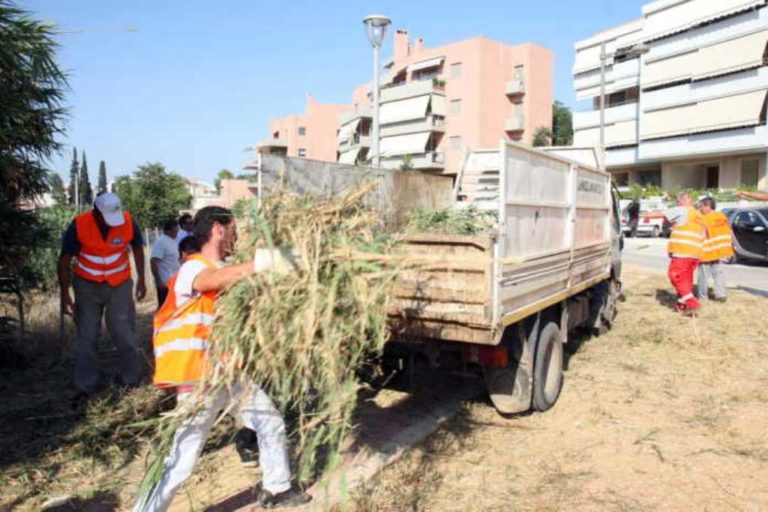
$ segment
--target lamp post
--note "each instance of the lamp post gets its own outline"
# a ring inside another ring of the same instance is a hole
[[[600,72],[600,107],[599,134],[600,146],[604,148],[605,144],[605,84],[606,64],[609,56],[606,53],[606,42],[602,40],[600,50],[600,59],[601,63]],[[624,55],[628,58],[633,58],[638,57],[649,52],[650,48],[645,43],[639,43],[632,46]],[[638,94],[638,104],[639,102],[639,92]],[[638,116],[639,119],[639,111]]]
[[[387,26],[391,24],[391,20],[387,17],[382,15],[369,15],[362,21],[365,25],[367,38],[373,49],[374,56],[373,61],[372,111],[372,139],[373,167],[380,167],[379,142],[379,103],[380,87],[379,83],[380,61],[380,49],[386,37]]]

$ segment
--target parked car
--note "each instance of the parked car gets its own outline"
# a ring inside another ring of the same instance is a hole
[[[639,218],[637,226],[637,234],[640,235],[650,236],[656,238],[661,236],[668,237],[671,231],[671,225],[666,218],[659,218],[657,217],[651,218],[645,215],[647,213],[663,211],[667,209],[667,205],[661,202],[641,201],[639,211]]]
[[[729,218],[734,235],[734,248],[736,255],[736,260],[745,259],[763,261],[768,261],[768,207],[753,207],[751,208],[740,208],[730,209],[726,214]]]

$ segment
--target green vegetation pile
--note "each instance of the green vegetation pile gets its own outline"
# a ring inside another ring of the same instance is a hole
[[[411,216],[405,228],[405,233],[428,233],[462,235],[474,235],[489,231],[493,229],[498,220],[498,213],[494,210],[481,210],[473,205],[466,209],[458,210],[451,209],[431,210],[423,209],[415,211]]]
[[[357,372],[370,356],[380,353],[387,338],[387,305],[397,273],[396,241],[378,233],[379,216],[363,207],[363,199],[371,187],[362,185],[331,198],[301,196],[287,192],[276,193],[266,198],[260,208],[254,202],[246,206],[238,225],[239,236],[235,257],[238,261],[249,261],[257,248],[280,248],[295,254],[297,271],[286,275],[268,272],[256,274],[228,288],[218,300],[212,335],[215,340],[210,353],[211,370],[204,385],[213,390],[236,382],[246,385],[252,383],[265,389],[279,409],[285,413],[293,427],[291,443],[296,452],[299,482],[305,482],[336,464],[342,439],[349,430],[357,399],[358,383]],[[162,459],[159,454],[148,471],[140,494],[147,495],[161,476]],[[166,453],[175,427],[183,418],[170,417],[161,437],[158,454]]]

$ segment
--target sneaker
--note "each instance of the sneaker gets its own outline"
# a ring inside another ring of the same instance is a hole
[[[270,509],[286,507],[294,507],[303,505],[309,503],[313,499],[309,495],[298,489],[293,488],[280,493],[274,494],[263,489],[258,493],[257,502],[263,509]]]

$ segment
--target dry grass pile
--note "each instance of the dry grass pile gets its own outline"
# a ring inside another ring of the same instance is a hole
[[[365,185],[332,198],[320,198],[284,192],[271,195],[259,209],[254,203],[247,208],[240,223],[236,260],[248,261],[257,248],[270,247],[288,248],[297,255],[298,270],[293,274],[259,273],[230,287],[219,299],[212,337],[216,340],[211,351],[212,371],[204,385],[211,388],[238,383],[253,383],[265,389],[276,404],[295,423],[294,442],[298,456],[298,479],[305,481],[336,462],[339,446],[350,425],[350,419],[355,406],[358,386],[356,372],[367,357],[380,352],[388,336],[386,310],[396,272],[397,256],[390,254],[396,243],[392,239],[378,235],[378,217],[363,207],[363,199],[370,189]],[[150,469],[147,486],[159,477],[160,464],[155,463]],[[168,445],[171,436],[165,436],[164,445]]]
[[[482,233],[493,229],[498,219],[497,211],[481,210],[473,205],[468,208],[460,210],[451,209],[433,210],[422,209],[414,212],[410,217],[405,229],[405,233],[428,233],[462,235],[472,235]]]

